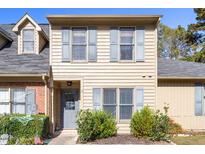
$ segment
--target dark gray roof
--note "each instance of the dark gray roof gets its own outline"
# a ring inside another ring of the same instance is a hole
[[[191,62],[182,61],[178,60],[174,60],[158,58],[158,77],[191,77],[189,78],[193,77],[193,78],[197,77],[201,78],[205,78],[205,64],[201,63]]]
[[[47,44],[44,48],[40,53],[41,54],[24,54],[18,55],[17,52],[17,35],[13,32],[12,31],[14,24],[0,24],[0,26],[3,30],[7,32],[13,40],[13,41],[8,43],[1,51],[0,49],[0,74],[39,74],[48,73],[49,67],[49,45]],[[49,35],[49,29],[48,24],[39,24],[42,28],[46,34],[48,37]]]
[[[4,36],[2,37],[4,37],[10,41],[13,41],[13,39],[12,39],[10,34],[2,28],[0,26],[0,34]]]

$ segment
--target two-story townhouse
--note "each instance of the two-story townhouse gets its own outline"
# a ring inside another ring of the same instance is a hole
[[[201,130],[205,130],[205,90],[204,86],[205,80],[205,65],[192,62],[183,62],[181,61],[157,58],[157,26],[161,17],[160,15],[49,15],[47,18],[50,24],[39,24],[26,14],[15,24],[10,24],[0,25],[0,114],[5,113],[20,113],[31,114],[42,113],[48,115],[50,118],[52,132],[58,129],[76,129],[76,116],[79,110],[84,109],[104,110],[110,113],[115,117],[119,129],[119,133],[129,133],[129,122],[134,112],[147,105],[155,110],[160,109],[162,112],[165,103],[169,105],[169,116],[179,123],[186,129]]]
[[[129,127],[129,122],[134,111],[143,107],[143,105],[148,105],[155,108],[156,104],[157,72],[157,26],[160,16],[156,15],[135,16],[109,15],[59,15],[49,15],[48,18],[50,29],[50,63],[52,70],[53,86],[52,84],[53,111],[54,117],[53,121],[58,127],[66,129],[76,127],[75,121],[77,112],[81,109],[93,108],[97,110],[102,109],[111,113],[116,119],[120,131],[128,131]]]

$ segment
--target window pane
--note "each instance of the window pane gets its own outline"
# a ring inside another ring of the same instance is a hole
[[[121,45],[120,48],[120,60],[132,60],[133,58],[133,46],[131,45]]]
[[[23,114],[25,114],[25,104],[18,104],[14,103],[13,105],[12,103],[12,113]]]
[[[79,29],[81,28],[77,28],[73,29],[73,39],[72,39],[74,44],[86,44],[86,29],[85,28]]]
[[[67,44],[62,44],[62,54],[63,60],[69,60],[70,57],[69,52],[69,45]]]
[[[23,30],[23,40],[26,41],[34,41],[34,30]]]
[[[73,60],[86,60],[86,46],[83,46],[73,45],[72,52],[72,56]]]
[[[120,43],[133,44],[134,40],[134,28],[120,28]]]
[[[15,89],[13,93],[13,102],[18,103],[25,103],[25,90],[23,89]]]
[[[133,97],[133,89],[129,88],[130,89],[127,88],[125,89],[120,89],[120,104],[134,104],[132,103]]]
[[[23,52],[32,52],[30,53],[34,52],[34,42],[24,42],[23,47]]]
[[[132,107],[133,106],[129,105],[124,106],[126,105],[122,106],[121,104],[120,109],[120,119],[131,119],[132,115]]]
[[[108,113],[111,113],[115,118],[116,114],[116,105],[103,105],[103,110]]]
[[[0,103],[0,114],[9,114],[10,112],[10,107],[8,103]]]
[[[116,104],[116,89],[104,89],[103,98],[103,104]]]
[[[3,102],[9,102],[9,93],[8,89],[0,89],[0,103]]]

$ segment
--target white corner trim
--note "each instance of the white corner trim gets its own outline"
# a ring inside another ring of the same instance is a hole
[[[13,28],[12,31],[17,32],[19,31],[19,26],[27,19],[35,26],[37,31],[42,31],[41,27],[27,14],[25,14],[16,24]]]

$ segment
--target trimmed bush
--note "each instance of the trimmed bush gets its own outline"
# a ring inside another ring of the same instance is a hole
[[[175,122],[174,123],[174,119],[173,121],[170,117],[169,120],[169,128],[170,126],[169,130],[169,134],[173,135],[177,134],[184,133],[184,131],[181,125]]]
[[[34,145],[35,143],[34,142],[34,138],[32,137],[28,138],[22,137],[18,139],[16,138],[12,138],[9,140],[7,144],[10,145],[18,144],[19,145]]]
[[[164,113],[166,114],[160,113],[159,109],[155,114],[154,117],[154,122],[152,128],[152,132],[150,138],[151,140],[158,141],[162,140],[164,141],[168,141],[170,140],[169,129],[170,129],[169,122],[169,118],[166,112]]]
[[[7,115],[0,117],[0,135],[4,134],[8,134],[13,136],[15,138],[12,140],[17,139],[21,142],[21,141],[24,142],[24,141],[35,137],[33,136],[38,136],[42,138],[46,138],[48,136],[49,132],[49,120],[48,116],[42,115],[21,115],[16,114],[14,115]]]
[[[83,142],[92,141],[96,139],[105,138],[116,135],[117,131],[115,119],[111,116],[113,115],[107,113],[103,111],[92,111],[88,109],[89,110],[81,110],[78,115],[77,120],[77,129],[79,136],[80,141]]]
[[[170,140],[170,133],[175,134],[173,133],[178,133],[182,131],[182,129],[180,125],[175,123],[172,121],[170,119],[167,114],[168,110],[168,107],[164,107],[165,113],[160,113],[160,111],[155,112],[149,108],[147,107],[145,107],[140,111],[135,112],[131,120],[130,126],[132,134],[137,137],[148,138],[155,141],[161,141],[159,140],[168,141]]]
[[[139,138],[139,137],[143,137],[146,138],[151,136],[153,127],[154,119],[154,115],[153,111],[149,108],[148,107],[144,107],[142,110],[138,111],[135,112],[131,120],[130,127],[131,129],[131,133],[135,136]]]

